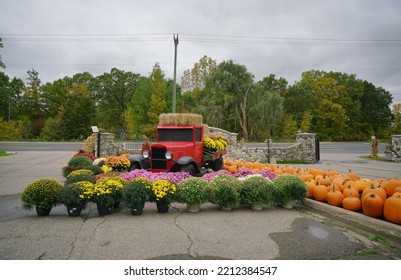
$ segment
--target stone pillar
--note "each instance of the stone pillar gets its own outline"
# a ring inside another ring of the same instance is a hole
[[[118,146],[114,144],[115,135],[112,133],[100,133],[100,154],[99,152],[100,157],[103,156],[109,156],[116,155],[118,152]],[[96,151],[98,151],[98,143],[96,143]]]
[[[299,149],[301,150],[301,156],[300,160],[302,160],[311,163],[315,163],[319,157],[316,153],[316,140],[317,134],[313,133],[300,133],[296,135],[296,142],[301,144]]]
[[[392,142],[393,150],[392,157],[392,161],[399,162],[401,162],[401,135],[392,135]]]

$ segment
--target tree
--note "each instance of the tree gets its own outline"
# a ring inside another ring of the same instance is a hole
[[[197,108],[198,112],[202,114],[207,123],[210,125],[221,127],[231,131],[235,131],[239,128],[244,139],[248,138],[248,113],[249,108],[248,103],[252,91],[253,79],[253,75],[247,71],[246,67],[235,63],[231,60],[220,63],[216,68],[208,77],[204,88],[201,93],[199,108]]]
[[[2,58],[0,54],[0,68],[6,68],[5,64],[2,62]],[[4,47],[2,42],[2,38],[0,36],[0,48],[3,48]]]
[[[384,131],[388,129],[392,121],[391,107],[392,99],[391,93],[387,91],[380,87],[375,87],[371,82],[364,81],[363,84],[364,85],[363,92],[362,102],[361,106],[363,114],[363,122],[370,128],[370,132],[375,134],[377,136],[386,136]]]
[[[112,132],[116,132],[125,129],[125,119],[124,114],[126,111],[136,89],[138,85],[140,76],[139,74],[135,74],[131,72],[127,72],[114,68],[109,72],[97,77],[90,83],[90,89],[92,90],[97,103],[99,126]],[[81,79],[82,77],[76,77]]]
[[[252,123],[253,130],[257,132],[256,138],[263,139],[268,139],[273,135],[273,131],[278,123],[282,120],[283,114],[283,106],[284,98],[278,93],[273,89],[265,84],[258,82],[254,89],[251,102],[249,111],[251,116],[250,119]]]
[[[127,129],[130,136],[131,137],[135,135],[137,136],[141,133],[144,133],[143,129],[148,123],[148,115],[147,115],[150,110],[151,86],[151,80],[146,77],[141,77],[138,86],[135,91],[128,108],[125,113],[125,120],[127,125]]]
[[[152,72],[149,78],[150,84],[150,109],[147,114],[149,119],[148,123],[153,125],[157,124],[159,119],[159,115],[166,112],[167,107],[166,96],[166,82],[164,78],[164,74],[161,69],[159,63],[156,63],[153,68]]]
[[[55,125],[59,127],[58,132],[62,135],[62,139],[70,140],[71,139],[77,139],[81,140],[86,138],[91,132],[91,124],[92,126],[95,112],[95,102],[89,92],[86,84],[82,83],[83,84],[76,84],[69,90],[67,98],[60,110],[55,120],[51,120],[51,125]]]
[[[392,113],[394,117],[394,124],[393,133],[396,134],[400,134],[401,132],[401,103],[396,103],[398,104],[394,104],[392,108]]]
[[[204,55],[199,61],[200,62],[195,63],[193,68],[185,70],[181,79],[181,86],[184,93],[195,91],[198,92],[203,89],[207,78],[216,68],[216,61],[208,56]]]

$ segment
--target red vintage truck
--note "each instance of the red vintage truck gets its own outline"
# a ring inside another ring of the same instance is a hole
[[[180,125],[176,124],[163,124],[157,126],[157,140],[156,144],[150,145],[147,143],[143,144],[142,150],[141,154],[136,154],[129,157],[131,164],[130,171],[138,168],[148,170],[154,172],[180,172],[178,171],[188,172],[195,176],[201,176],[206,173],[211,169],[215,171],[223,169],[223,156],[228,152],[226,151],[227,141],[221,136],[218,141],[225,141],[225,145],[224,149],[208,149],[204,144],[204,126],[200,126],[189,124]]]

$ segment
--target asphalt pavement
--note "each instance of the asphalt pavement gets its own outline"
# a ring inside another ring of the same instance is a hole
[[[401,259],[401,226],[348,211],[308,199],[304,205],[298,204],[291,210],[278,207],[274,208],[265,207],[262,211],[253,211],[244,206],[232,211],[223,211],[211,204],[204,204],[199,213],[188,213],[184,204],[174,203],[166,214],[158,214],[155,203],[146,203],[144,214],[140,216],[133,216],[123,205],[115,210],[109,215],[100,217],[95,206],[91,204],[85,209],[80,217],[69,217],[64,206],[53,207],[49,217],[38,217],[34,210],[28,211],[21,209],[19,194],[29,183],[39,178],[48,177],[64,182],[61,171],[72,155],[73,151],[40,151],[20,151],[13,155],[0,157],[0,260],[35,260],[39,259],[54,260],[151,260],[196,260],[200,259],[213,260],[232,259],[236,260],[347,259],[372,259],[376,260]],[[323,153],[321,157],[321,162],[307,167],[317,166],[324,169],[335,169],[345,173],[350,169],[368,178],[383,177],[400,177],[401,164],[367,160],[360,157],[360,154]]]

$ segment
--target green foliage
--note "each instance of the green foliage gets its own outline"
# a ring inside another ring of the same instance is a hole
[[[210,190],[210,194],[209,201],[217,205],[222,208],[229,207],[233,208],[237,207],[240,203],[241,199],[240,194],[241,186],[241,182],[237,178],[224,174],[219,174],[212,179],[209,184]]]
[[[22,206],[23,208],[28,210],[34,207],[42,208],[47,209],[51,208],[57,205],[58,203],[59,194],[63,186],[61,183],[53,179],[43,178],[35,181],[31,183],[25,188],[21,194]]]
[[[158,123],[159,117],[160,114],[165,113],[167,107],[166,96],[166,82],[164,78],[164,74],[161,69],[159,64],[156,63],[149,78],[150,82],[150,108],[152,109],[147,112],[148,122],[155,125]]]
[[[291,85],[283,78],[270,73],[257,82],[244,65],[240,65],[230,60],[219,63],[204,55],[191,69],[185,70],[181,80],[181,85],[177,87],[177,111],[203,114],[205,124],[238,133],[245,139],[264,141],[271,136],[280,137],[293,133],[295,128],[318,133],[321,140],[343,141],[364,140],[374,134],[379,138],[385,138],[392,134],[401,134],[401,127],[397,110],[390,111],[392,100],[390,92],[367,81],[359,79],[353,74],[312,70],[303,72],[300,80]],[[153,138],[159,114],[170,111],[172,107],[172,81],[166,79],[160,65],[156,63],[149,77],[113,68],[109,72],[95,77],[87,72],[80,73],[42,85],[37,71],[33,69],[27,71],[27,79],[10,78],[4,73],[0,71],[0,117],[18,128],[18,133],[8,128],[3,130],[8,132],[1,135],[2,139],[30,139],[40,137],[45,140],[82,140],[91,133],[90,126],[95,124],[101,129],[130,137],[146,135]],[[184,94],[180,94],[181,88]]]
[[[63,107],[61,108],[57,117],[59,119],[61,131],[62,131],[67,139],[83,139],[91,134],[91,126],[93,123],[95,108],[95,103],[93,99],[90,95],[86,84],[77,84],[72,87],[66,100]]]
[[[62,188],[59,194],[59,203],[63,204],[66,206],[72,206],[83,205],[88,202],[85,195],[85,186],[92,183],[81,181],[82,182],[77,182],[69,185]]]
[[[84,166],[82,169],[87,170],[93,171],[94,175],[98,175],[104,173],[100,166],[91,164],[91,165]]]
[[[401,103],[398,103],[393,105],[392,113],[394,117],[394,124],[393,133],[396,134],[401,134]]]
[[[300,177],[292,175],[281,175],[272,180],[277,189],[276,195],[275,202],[282,205],[292,201],[302,201],[306,196],[308,191],[306,184]]]
[[[111,132],[116,132],[126,128],[124,114],[127,110],[137,88],[140,80],[140,75],[131,72],[127,72],[114,68],[112,68],[110,72],[97,77],[91,82],[90,88],[92,89],[97,103],[98,116],[98,126],[103,128]]]
[[[0,54],[0,68],[6,68],[5,64],[2,62],[2,59]],[[3,48],[4,47],[2,42],[2,38],[0,36],[0,48]]]
[[[240,191],[242,203],[247,204],[251,204],[258,203],[274,205],[274,197],[276,190],[275,186],[273,182],[261,176],[253,176],[245,179],[242,183],[241,191]]]
[[[144,178],[137,178],[127,183],[122,189],[122,197],[126,207],[129,209],[133,209],[135,208],[139,205],[149,200],[152,194],[151,185],[152,187],[152,182]]]
[[[206,202],[208,198],[209,193],[209,187],[208,182],[201,178],[197,177],[192,177],[183,180],[177,187],[177,200],[182,203],[185,203],[189,205],[200,205]]]
[[[95,174],[90,170],[80,169],[79,170],[75,170],[70,173],[67,175],[67,179],[65,185],[69,185],[78,182],[85,181],[89,182],[94,183],[96,182],[95,178]]]
[[[8,121],[4,121],[2,117],[0,117],[0,132],[1,130],[0,137],[0,141],[9,140],[18,140],[22,138],[23,127],[21,122],[12,121],[6,122]]]
[[[84,167],[92,164],[92,160],[85,156],[73,156],[69,161],[66,167],[63,168],[63,176],[66,177],[72,172],[72,171],[77,170],[84,168]]]

